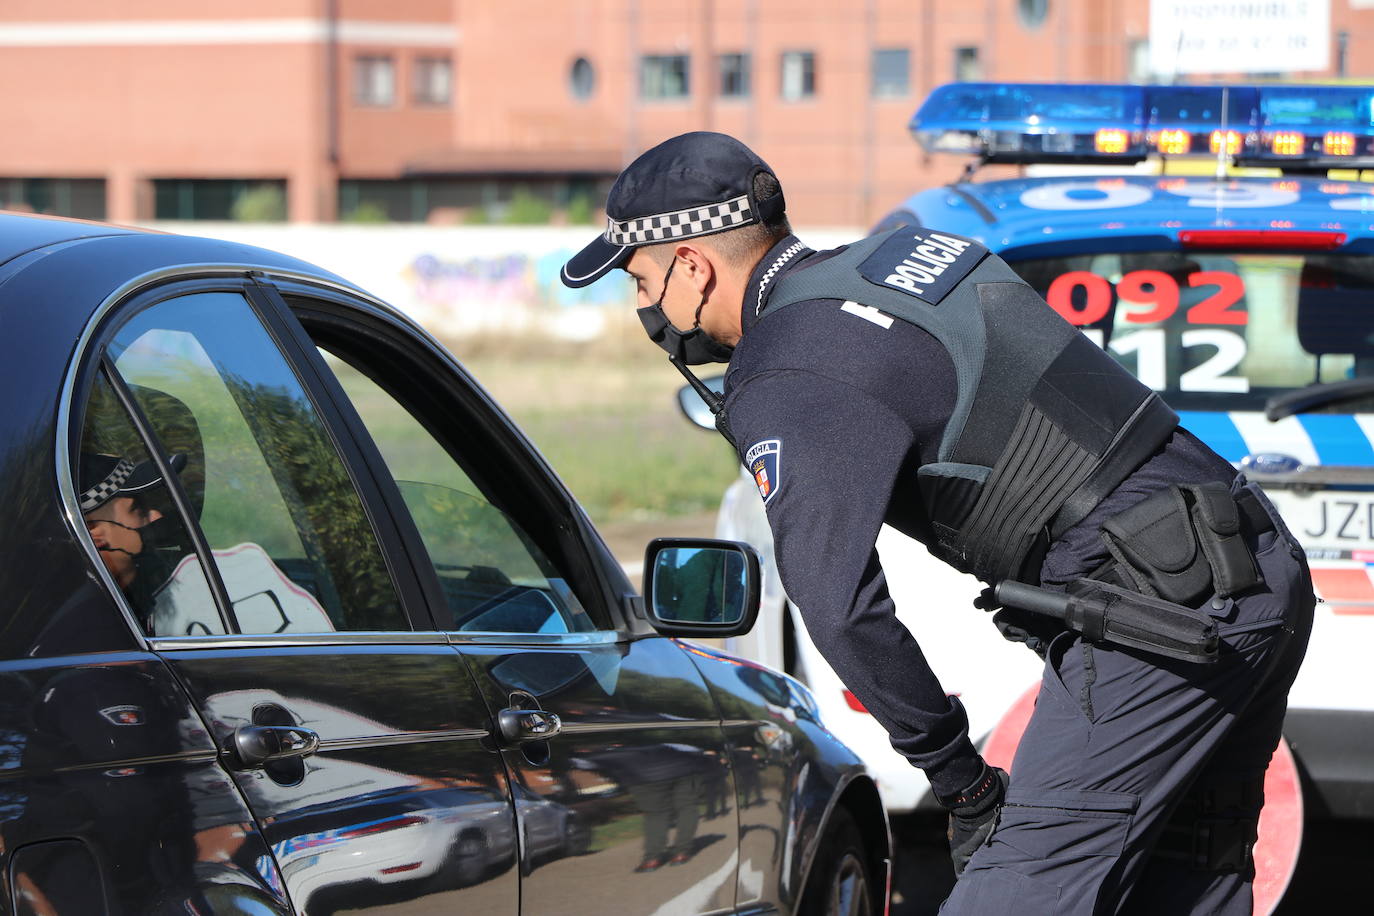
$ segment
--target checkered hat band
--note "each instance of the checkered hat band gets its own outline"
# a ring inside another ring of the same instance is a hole
[[[122,458],[106,478],[80,494],[80,508],[82,512],[88,512],[102,505],[119,492],[123,485],[135,468],[134,462],[127,458]]]
[[[623,221],[608,218],[608,228],[605,235],[606,241],[616,246],[638,246],[651,243],[692,237],[752,223],[756,220],[747,196],[741,196],[721,203]]]

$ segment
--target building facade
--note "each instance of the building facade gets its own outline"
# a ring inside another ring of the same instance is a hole
[[[864,225],[918,187],[951,180],[961,164],[924,156],[906,131],[911,114],[931,87],[953,80],[1125,81],[1150,79],[1151,0],[730,0],[526,0],[242,0],[230,8],[157,0],[10,0],[0,7],[0,75],[10,128],[0,149],[0,205],[125,222],[155,219],[231,219],[463,221],[592,220],[613,175],[640,151],[673,134],[694,129],[729,131],[754,146],[782,177],[794,221],[808,225]],[[1369,0],[1288,0],[1330,8],[1327,70],[1289,73],[1277,58],[1271,77],[1354,79],[1374,76],[1374,11]]]

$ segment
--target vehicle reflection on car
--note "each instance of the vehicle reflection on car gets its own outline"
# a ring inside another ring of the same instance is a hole
[[[415,887],[416,894],[441,887],[455,889],[476,884],[488,874],[514,864],[517,843],[509,807],[497,794],[468,789],[439,788],[424,792],[381,792],[350,799],[347,805],[354,823],[313,831],[314,823],[338,823],[338,813],[331,804],[302,811],[300,815],[275,825],[292,834],[272,846],[290,887],[310,912],[328,911],[342,893],[362,891],[355,884],[396,885],[428,881],[432,886]],[[340,770],[354,780],[361,774],[348,772],[362,765],[333,760],[344,765]]]

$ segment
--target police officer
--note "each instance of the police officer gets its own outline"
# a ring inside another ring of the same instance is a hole
[[[933,228],[903,226],[829,252],[812,252],[790,232],[779,182],[759,156],[729,136],[699,131],[672,138],[634,160],[609,191],[607,231],[564,265],[563,283],[580,287],[619,267],[635,281],[643,326],[679,367],[728,361],[724,400],[711,400],[719,428],[756,478],[774,536],[778,570],[817,647],[949,808],[951,851],[961,877],[945,906],[947,913],[1250,912],[1253,846],[1267,761],[1278,743],[1288,690],[1304,653],[1314,601],[1302,551],[1259,491],[1178,424],[1174,412],[1051,310],[1037,294],[977,241]],[[1015,756],[1013,781],[986,763],[971,743],[965,711],[940,686],[912,637],[895,616],[874,542],[884,521],[923,542],[937,557],[993,586],[977,604],[992,611],[1013,591],[995,622],[1007,637],[1025,642],[1047,660],[1036,708]]]

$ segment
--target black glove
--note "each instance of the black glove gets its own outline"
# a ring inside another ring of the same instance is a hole
[[[996,824],[998,813],[1005,796],[1009,778],[1007,773],[999,768],[991,767],[984,763],[983,772],[977,780],[955,797],[938,799],[950,812],[947,836],[949,842],[955,874],[960,875],[973,855],[988,839]]]

